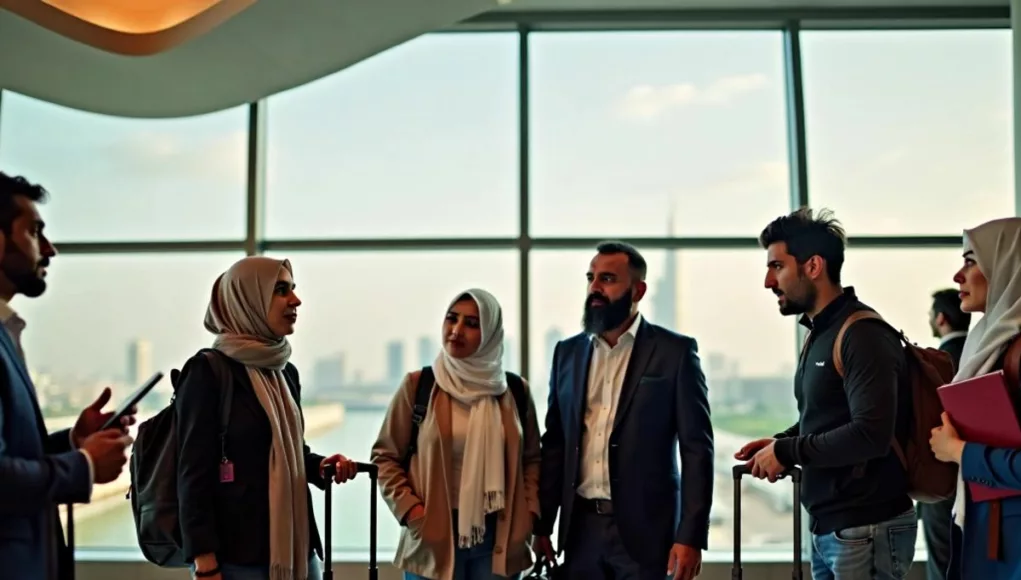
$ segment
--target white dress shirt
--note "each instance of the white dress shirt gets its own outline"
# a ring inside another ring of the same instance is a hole
[[[13,341],[27,371],[27,363],[22,343],[22,334],[27,325],[26,321],[19,316],[10,306],[5,300],[0,299],[0,322]],[[84,450],[79,450],[85,457],[89,468],[90,480],[89,497],[91,498],[94,481],[94,468],[91,456]],[[76,448],[73,432],[69,429],[69,436],[72,450]],[[42,426],[45,431],[45,424]]]
[[[952,331],[940,338],[939,347],[941,347],[951,340],[961,337],[967,337],[967,331]]]
[[[589,499],[611,499],[609,464],[609,441],[625,376],[631,356],[636,335],[642,319],[641,314],[637,314],[633,322],[612,347],[600,336],[593,337],[594,346],[590,363],[586,394],[585,425],[581,453],[581,479],[576,493]]]

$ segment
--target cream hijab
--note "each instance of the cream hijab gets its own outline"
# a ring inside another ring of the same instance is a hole
[[[282,370],[286,365],[291,354],[291,346],[285,337],[274,336],[267,323],[267,316],[281,269],[292,273],[290,262],[258,256],[245,258],[237,262],[215,281],[205,319],[205,328],[216,335],[212,347],[246,366],[253,389],[270,422],[272,441],[269,453],[269,488],[270,580],[307,580],[310,545],[306,477],[303,458],[303,425],[298,407],[292,397]]]
[[[458,547],[465,548],[481,543],[485,536],[485,515],[503,509],[505,501],[505,480],[504,467],[505,455],[503,423],[498,398],[507,391],[505,374],[502,367],[504,332],[502,324],[502,309],[494,296],[485,290],[471,289],[459,294],[448,306],[448,310],[465,296],[472,298],[478,305],[482,338],[477,352],[460,359],[449,356],[442,348],[433,365],[437,386],[453,398],[470,407],[461,474],[458,516]]]
[[[991,372],[1011,340],[1021,332],[1021,217],[994,220],[964,232],[964,253],[972,252],[977,266],[987,280],[988,287],[985,313],[968,334],[964,345],[958,372],[954,378],[954,382],[972,378]],[[955,522],[960,526],[964,525],[965,496],[963,479],[959,476],[958,491],[954,507]]]

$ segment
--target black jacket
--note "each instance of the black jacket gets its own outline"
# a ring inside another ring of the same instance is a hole
[[[910,394],[905,387],[906,363],[899,335],[878,320],[861,320],[850,326],[844,337],[841,354],[844,367],[843,380],[833,365],[833,346],[840,327],[852,311],[873,310],[858,300],[853,289],[849,288],[811,320],[804,316],[801,322],[812,330],[799,364],[794,381],[800,421],[778,437],[775,448],[777,459],[785,466],[800,465],[803,471],[802,502],[809,513],[813,532],[823,534],[851,527],[882,522],[911,509],[913,504],[907,493],[906,474],[891,445],[895,433],[902,442],[910,424]]]
[[[665,570],[671,546],[676,542],[698,549],[706,549],[714,483],[714,443],[706,381],[702,370],[696,340],[642,320],[620,393],[618,407],[609,438],[609,477],[615,519],[623,544],[632,558],[650,569]],[[557,343],[553,357],[545,432],[542,436],[542,461],[539,498],[542,516],[536,527],[537,535],[551,535],[560,511],[559,546],[565,546],[578,523],[572,518],[579,479],[590,362],[594,345],[589,335],[580,334]]]
[[[218,562],[239,565],[269,565],[269,455],[271,440],[270,421],[254,393],[244,365],[227,358],[232,371],[234,391],[227,437],[227,454],[234,467],[234,482],[225,484],[219,481],[221,457],[219,434],[219,385],[208,361],[202,353],[190,358],[182,369],[180,382],[176,392],[176,407],[179,448],[178,489],[183,547],[188,562],[205,553],[215,552]],[[319,465],[323,457],[312,453],[306,444],[303,451],[308,482],[323,489],[324,483],[319,474]],[[322,548],[312,509],[311,493],[307,490],[311,557],[313,552],[322,557]],[[289,363],[285,369],[295,401],[300,405],[300,385],[296,368]]]
[[[955,371],[959,368],[961,356],[962,356],[964,344],[966,340],[966,335],[962,335],[950,339],[940,345],[939,349],[950,354]]]

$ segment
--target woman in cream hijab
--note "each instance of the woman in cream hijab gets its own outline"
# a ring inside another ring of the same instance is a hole
[[[383,497],[403,529],[395,560],[407,580],[488,580],[496,578],[515,578],[532,563],[529,545],[534,520],[538,515],[538,484],[540,455],[539,432],[534,406],[525,380],[502,369],[504,331],[501,308],[495,297],[482,289],[471,289],[458,294],[445,311],[442,329],[443,347],[432,366],[408,374],[394,396],[372,452],[372,460],[379,468],[379,483]],[[429,400],[418,433],[415,453],[409,456],[415,401],[421,387]],[[519,417],[518,397],[523,397],[528,412]]]
[[[175,394],[178,447],[178,489],[183,547],[195,577],[216,580],[321,580],[318,562],[322,549],[312,511],[308,483],[324,488],[323,466],[336,464],[338,482],[354,476],[355,465],[339,454],[326,458],[312,453],[304,443],[304,424],[300,403],[300,384],[296,368],[289,361],[292,349],[286,337],[293,332],[301,302],[295,294],[290,262],[266,257],[247,257],[234,264],[215,281],[205,319],[205,328],[214,335],[212,352],[203,349],[184,365]],[[220,357],[231,373],[225,378],[233,392],[227,432],[220,435],[220,394],[225,384],[213,369],[209,356]]]
[[[937,459],[960,464],[961,477],[954,509],[954,521],[963,531],[963,541],[956,541],[949,577],[980,580],[1021,580],[1021,497],[1003,499],[996,503],[972,501],[964,481],[990,481],[995,487],[1021,490],[1021,449],[1002,449],[962,440],[944,413],[944,425],[935,429],[930,442]],[[1002,370],[1007,349],[1021,333],[1021,218],[1006,218],[985,223],[964,233],[964,265],[953,278],[960,288],[962,311],[985,313],[967,336],[955,382]],[[1020,389],[1021,385],[1009,385],[1013,389]]]

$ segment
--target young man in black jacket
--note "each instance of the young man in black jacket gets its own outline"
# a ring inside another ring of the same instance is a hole
[[[900,337],[879,321],[863,319],[847,328],[841,346],[843,377],[835,370],[832,353],[837,334],[850,313],[872,309],[858,300],[853,288],[840,286],[846,239],[842,226],[826,211],[816,217],[806,208],[776,219],[763,230],[759,241],[768,254],[765,287],[776,295],[782,315],[801,315],[800,322],[810,330],[794,379],[800,421],[776,436],[747,443],[735,456],[749,463],[753,476],[773,481],[788,468],[800,466],[803,472],[802,502],[809,514],[812,537],[812,575],[814,580],[900,580],[906,577],[913,558],[918,527],[912,501],[907,493],[907,476],[891,445],[894,436],[905,437],[910,417],[910,398],[902,380],[906,369]]]

